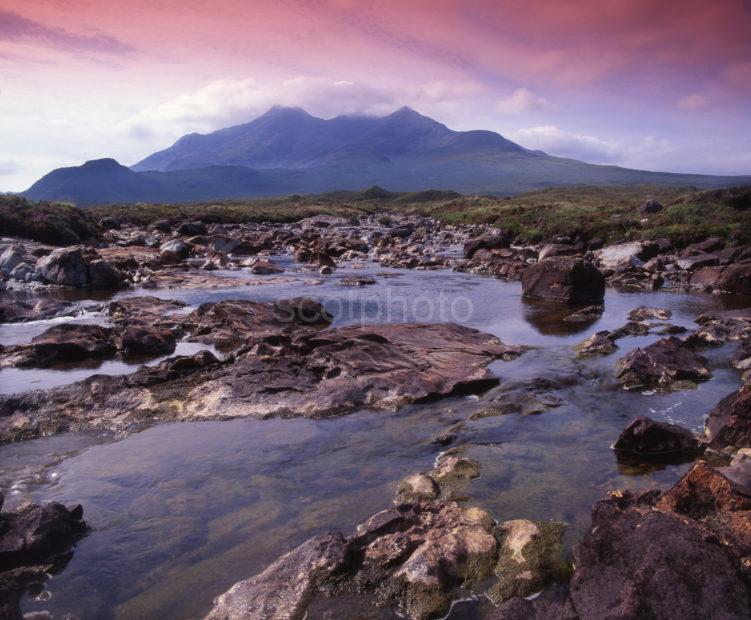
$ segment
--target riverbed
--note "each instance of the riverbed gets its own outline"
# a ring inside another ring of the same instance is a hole
[[[707,350],[713,377],[697,389],[668,393],[637,393],[622,391],[612,375],[615,361],[634,348],[659,339],[658,335],[623,338],[615,355],[578,361],[572,347],[594,332],[624,325],[629,311],[639,306],[656,306],[673,311],[672,324],[693,328],[700,313],[733,306],[733,299],[713,295],[606,291],[604,316],[591,324],[563,323],[546,307],[523,302],[520,283],[446,270],[426,271],[391,269],[367,262],[363,268],[339,268],[331,275],[315,275],[321,284],[286,283],[218,289],[128,291],[115,296],[148,294],[187,302],[192,308],[206,302],[240,298],[264,301],[304,295],[320,299],[335,318],[333,327],[359,323],[406,322],[458,322],[497,335],[507,344],[527,345],[532,348],[514,361],[494,361],[490,367],[501,385],[481,395],[460,395],[412,405],[395,412],[365,410],[333,419],[246,419],[162,424],[124,438],[102,433],[70,433],[0,447],[0,488],[10,509],[25,500],[81,503],[93,531],[79,543],[65,569],[52,577],[41,594],[24,599],[24,612],[47,610],[58,619],[69,613],[81,618],[200,618],[209,610],[212,599],[237,581],[260,572],[277,557],[316,533],[337,529],[348,535],[356,525],[389,504],[398,481],[408,474],[429,469],[443,447],[433,440],[458,421],[466,422],[454,445],[467,445],[467,455],[481,463],[481,476],[467,488],[467,504],[481,506],[499,519],[554,519],[568,523],[565,543],[572,546],[588,528],[592,504],[613,488],[669,487],[688,469],[688,463],[654,466],[619,461],[610,446],[633,416],[647,415],[701,432],[705,415],[722,397],[739,386],[739,373],[728,365],[730,347]],[[0,390],[5,394],[60,385],[97,373],[126,374],[139,365],[111,361],[95,367],[0,371]],[[545,395],[556,403],[539,414],[512,413],[471,419],[482,405],[513,387],[526,385],[537,378],[556,379]],[[0,326],[0,345],[24,343],[59,320],[107,323],[95,306],[103,300],[79,299],[80,313],[70,318]],[[375,278],[376,285],[343,286],[341,279],[351,276]],[[181,342],[175,354],[191,353],[207,346]],[[274,257],[284,267],[292,267],[291,257]],[[241,272],[227,272],[238,278],[264,278]]]

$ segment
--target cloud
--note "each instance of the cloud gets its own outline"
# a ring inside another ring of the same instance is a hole
[[[526,112],[539,111],[548,108],[550,105],[548,101],[525,88],[518,88],[509,96],[498,101],[496,106],[499,111],[504,114],[520,114]]]
[[[86,51],[107,54],[116,54],[132,52],[134,48],[120,40],[111,36],[101,35],[85,35],[73,33],[61,28],[47,26],[14,12],[0,9],[0,40],[11,41],[30,41],[48,47]]]
[[[125,120],[118,128],[127,135],[138,140],[159,134],[165,137],[176,137],[188,132],[207,132],[252,120],[276,105],[301,107],[315,116],[329,118],[339,115],[385,115],[404,105],[410,105],[427,114],[448,118],[462,108],[467,96],[479,93],[479,86],[471,82],[457,82],[433,81],[420,84],[401,84],[380,82],[368,83],[320,77],[300,76],[286,80],[263,82],[251,78],[238,80],[224,79],[216,80],[196,90],[152,106]]]
[[[678,108],[688,111],[700,110],[706,107],[709,103],[709,98],[700,94],[691,94],[680,99],[677,103]]]
[[[508,133],[509,137],[528,148],[542,150],[554,155],[579,159],[601,163],[614,161],[623,154],[623,147],[618,143],[583,134],[565,131],[554,125],[544,125],[520,129]]]
[[[22,168],[17,162],[10,160],[0,160],[0,176],[4,176],[16,174]]]

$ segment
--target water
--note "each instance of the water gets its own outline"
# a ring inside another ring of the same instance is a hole
[[[665,394],[625,393],[614,384],[612,369],[617,358],[660,337],[624,338],[616,355],[578,362],[571,347],[595,331],[622,326],[630,309],[640,305],[667,307],[674,312],[672,323],[692,327],[694,316],[728,303],[716,296],[607,292],[605,316],[588,326],[545,321],[545,309],[522,302],[520,284],[448,271],[423,272],[389,269],[370,264],[364,269],[340,269],[330,276],[317,276],[321,285],[284,284],[216,290],[129,291],[120,295],[152,294],[196,304],[228,298],[270,300],[306,294],[321,299],[336,316],[335,325],[404,320],[456,320],[499,336],[506,342],[534,347],[519,359],[490,365],[502,384],[481,397],[455,397],[408,407],[395,413],[364,411],[330,420],[249,420],[164,424],[120,440],[101,434],[69,434],[0,447],[0,484],[10,508],[25,499],[82,503],[93,532],[80,542],[67,568],[48,582],[44,600],[25,599],[24,611],[50,610],[57,618],[68,612],[82,618],[199,618],[209,609],[212,599],[237,581],[257,573],[277,557],[314,534],[333,528],[349,534],[355,525],[388,505],[399,479],[412,472],[429,469],[441,448],[432,440],[459,419],[466,422],[457,442],[469,444],[468,455],[481,463],[483,474],[468,487],[469,503],[487,508],[497,518],[561,519],[569,524],[565,542],[573,545],[588,527],[591,505],[612,488],[668,487],[688,468],[686,463],[653,468],[618,461],[610,446],[630,419],[643,413],[700,431],[705,415],[719,399],[739,386],[739,375],[726,363],[733,346],[706,352],[715,376],[696,390]],[[539,377],[565,379],[552,393],[562,404],[539,415],[514,414],[468,419],[509,386]],[[0,373],[0,385],[5,392],[75,379],[96,372],[131,372],[119,362],[107,362],[95,369],[28,371],[23,381],[6,369]],[[355,288],[342,286],[338,281],[349,274],[375,277],[377,285]],[[0,327],[0,343],[22,338],[19,330]],[[49,326],[43,322],[18,328],[29,338]]]

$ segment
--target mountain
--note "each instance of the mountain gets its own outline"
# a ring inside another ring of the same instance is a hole
[[[300,108],[275,107],[253,121],[206,134],[188,134],[168,148],[153,154],[128,169],[111,159],[89,161],[79,167],[57,169],[40,179],[22,195],[32,199],[65,199],[81,204],[132,202],[179,202],[358,189],[376,185],[405,192],[431,188],[469,193],[510,194],[552,186],[585,184],[594,185],[626,185],[645,184],[714,187],[751,183],[751,177],[727,177],[642,171],[611,166],[595,165],[527,149],[492,131],[456,131],[407,107],[383,117],[341,116],[326,120],[312,116]]]

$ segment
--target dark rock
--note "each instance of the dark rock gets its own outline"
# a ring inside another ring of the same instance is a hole
[[[639,212],[642,214],[651,214],[660,212],[664,209],[663,205],[659,203],[655,198],[649,198],[639,206]]]
[[[176,347],[176,339],[172,330],[148,326],[133,326],[125,329],[118,339],[118,348],[122,355],[128,357],[167,355],[173,353]]]
[[[199,222],[183,222],[177,227],[176,231],[179,235],[189,237],[187,236],[203,235],[207,234],[207,228],[203,223]]]
[[[581,619],[688,618],[742,618],[751,615],[751,595],[733,560],[722,544],[701,525],[680,515],[655,509],[653,505],[658,494],[653,493],[637,496],[617,492],[610,498],[597,503],[592,513],[592,527],[581,543],[574,548],[575,570],[570,586],[570,595],[574,607]]]
[[[705,435],[713,448],[720,449],[730,446],[737,448],[751,447],[751,383],[746,383],[737,390],[723,398],[710,413],[705,423]]]
[[[171,231],[172,227],[169,221],[163,219],[155,221],[151,224],[151,228],[159,232],[165,233],[169,233]]]
[[[580,620],[580,616],[576,612],[569,600],[559,601],[553,601],[531,600],[518,596],[503,603],[490,613],[487,620]]]
[[[112,217],[106,216],[101,218],[99,222],[100,227],[105,230],[120,230],[120,222],[116,219]]]
[[[4,302],[0,303],[0,322],[5,322],[10,323],[42,320],[69,315],[74,312],[74,308],[73,303],[44,298],[34,301],[28,301],[20,299],[16,299],[11,302]]]
[[[658,456],[679,453],[687,453],[694,454],[702,451],[698,438],[688,430],[678,425],[656,421],[644,416],[639,416],[629,423],[613,446],[614,450],[631,452],[644,456]]]
[[[275,263],[272,259],[265,257],[258,258],[254,258],[244,262],[242,265],[249,266],[251,272],[257,275],[269,275],[278,274],[284,272],[284,269]]]
[[[3,365],[14,365],[20,367],[46,367],[61,363],[69,363],[100,359],[111,357],[115,352],[115,348],[112,338],[112,329],[94,325],[85,325],[69,323],[63,323],[49,328],[39,335],[33,338],[29,345],[20,345],[4,353]]]
[[[675,264],[681,269],[687,271],[694,271],[700,268],[711,266],[718,265],[719,261],[717,256],[709,254],[701,254],[677,259]]]
[[[362,276],[348,276],[343,278],[339,282],[340,284],[346,286],[365,286],[377,284],[374,278]]]
[[[627,337],[643,336],[649,334],[649,326],[645,323],[637,321],[628,321],[628,322],[615,330],[610,335],[611,340],[616,340]]]
[[[684,250],[683,254],[687,256],[694,255],[698,255],[717,252],[721,250],[726,246],[723,240],[717,237],[711,237],[701,242],[690,245]]]
[[[122,274],[105,260],[98,259],[89,262],[89,287],[97,289],[120,289],[123,283],[123,278]]]
[[[490,250],[508,247],[510,242],[508,235],[501,231],[494,231],[484,233],[476,237],[470,239],[465,242],[463,248],[463,254],[465,258],[472,258],[477,251],[481,249],[486,249]]]
[[[751,296],[751,262],[745,262],[728,266],[723,270],[717,283],[717,288],[723,291],[737,295]]]
[[[708,380],[712,375],[706,365],[706,360],[692,351],[678,338],[668,337],[657,341],[649,346],[636,349],[616,363],[616,376],[625,389],[638,389],[642,390],[657,389],[683,389],[693,386],[695,382]]]
[[[522,274],[523,296],[527,298],[547,300],[570,304],[581,304],[601,302],[604,298],[605,282],[603,274],[590,263],[579,258],[567,257],[550,257],[526,269]]]

